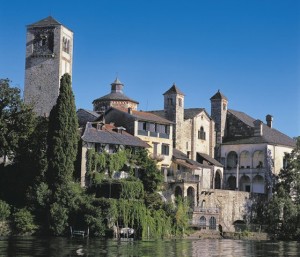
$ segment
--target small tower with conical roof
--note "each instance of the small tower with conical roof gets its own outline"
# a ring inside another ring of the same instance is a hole
[[[96,99],[93,101],[94,111],[99,112],[103,112],[109,108],[110,107],[115,107],[128,108],[136,111],[139,103],[136,101],[126,96],[123,91],[124,84],[123,84],[117,77],[113,83],[111,83],[111,91],[110,93],[106,95]]]
[[[73,40],[73,32],[65,27],[51,16],[27,26],[26,47],[25,87],[24,92],[24,99],[25,103],[32,104],[37,115],[48,116],[52,108],[56,103],[57,98],[59,94],[60,80],[61,76],[66,73],[72,74]]]
[[[223,138],[225,134],[225,130],[227,111],[228,100],[218,89],[218,91],[215,95],[210,98],[211,102],[211,116],[215,123],[216,137],[216,141],[217,145],[221,144],[223,140]]]
[[[184,95],[174,83],[171,88],[164,93],[164,108],[165,114],[167,119],[174,122],[173,131],[173,139],[174,147],[179,150],[182,150],[181,142],[181,138],[183,134],[182,132],[184,120]]]

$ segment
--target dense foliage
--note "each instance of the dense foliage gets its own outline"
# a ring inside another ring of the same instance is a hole
[[[286,164],[284,169],[282,169],[278,176],[274,194],[268,204],[261,204],[258,209],[260,214],[257,219],[263,224],[268,225],[269,232],[279,239],[290,240],[300,239],[300,138],[298,136],[295,149],[290,154],[286,154]]]
[[[33,131],[34,127],[34,116],[32,110],[30,106],[24,104],[21,98],[20,93],[20,89],[15,87],[10,87],[10,81],[7,79],[0,79],[0,157],[4,158],[4,163],[8,161],[8,159],[13,159],[16,155],[20,145],[27,141],[28,135]]]

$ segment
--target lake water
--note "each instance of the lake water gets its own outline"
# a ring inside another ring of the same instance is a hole
[[[149,241],[128,241],[102,240],[94,238],[84,239],[58,238],[19,237],[9,238],[0,238],[0,256],[10,257],[11,256],[20,256],[24,257],[35,256],[59,257],[72,256],[102,256],[100,257],[117,256],[142,256],[169,257],[174,256],[178,257],[207,256],[223,256],[230,257],[257,256],[261,257],[292,256],[300,256],[300,243],[294,242],[251,241],[234,240],[224,239],[219,240],[207,239],[192,240],[188,239]]]

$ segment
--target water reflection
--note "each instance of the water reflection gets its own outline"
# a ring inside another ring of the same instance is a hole
[[[263,257],[268,256],[272,257],[295,256],[300,256],[300,245],[296,242],[282,242],[260,241],[224,240],[214,240],[210,239],[196,240],[171,240],[149,241],[129,241],[101,240],[92,238],[88,239],[52,238],[24,237],[15,237],[13,238],[0,238],[0,256],[20,256],[24,257],[39,256],[53,256],[57,257],[74,256],[102,256],[100,257],[121,256],[133,257],[136,256],[152,256],[159,257],[172,256],[177,257],[204,256],[220,256],[233,257],[252,256]]]

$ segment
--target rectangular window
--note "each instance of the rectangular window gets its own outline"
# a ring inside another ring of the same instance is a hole
[[[161,154],[164,155],[169,155],[169,145],[166,144],[162,144]]]

